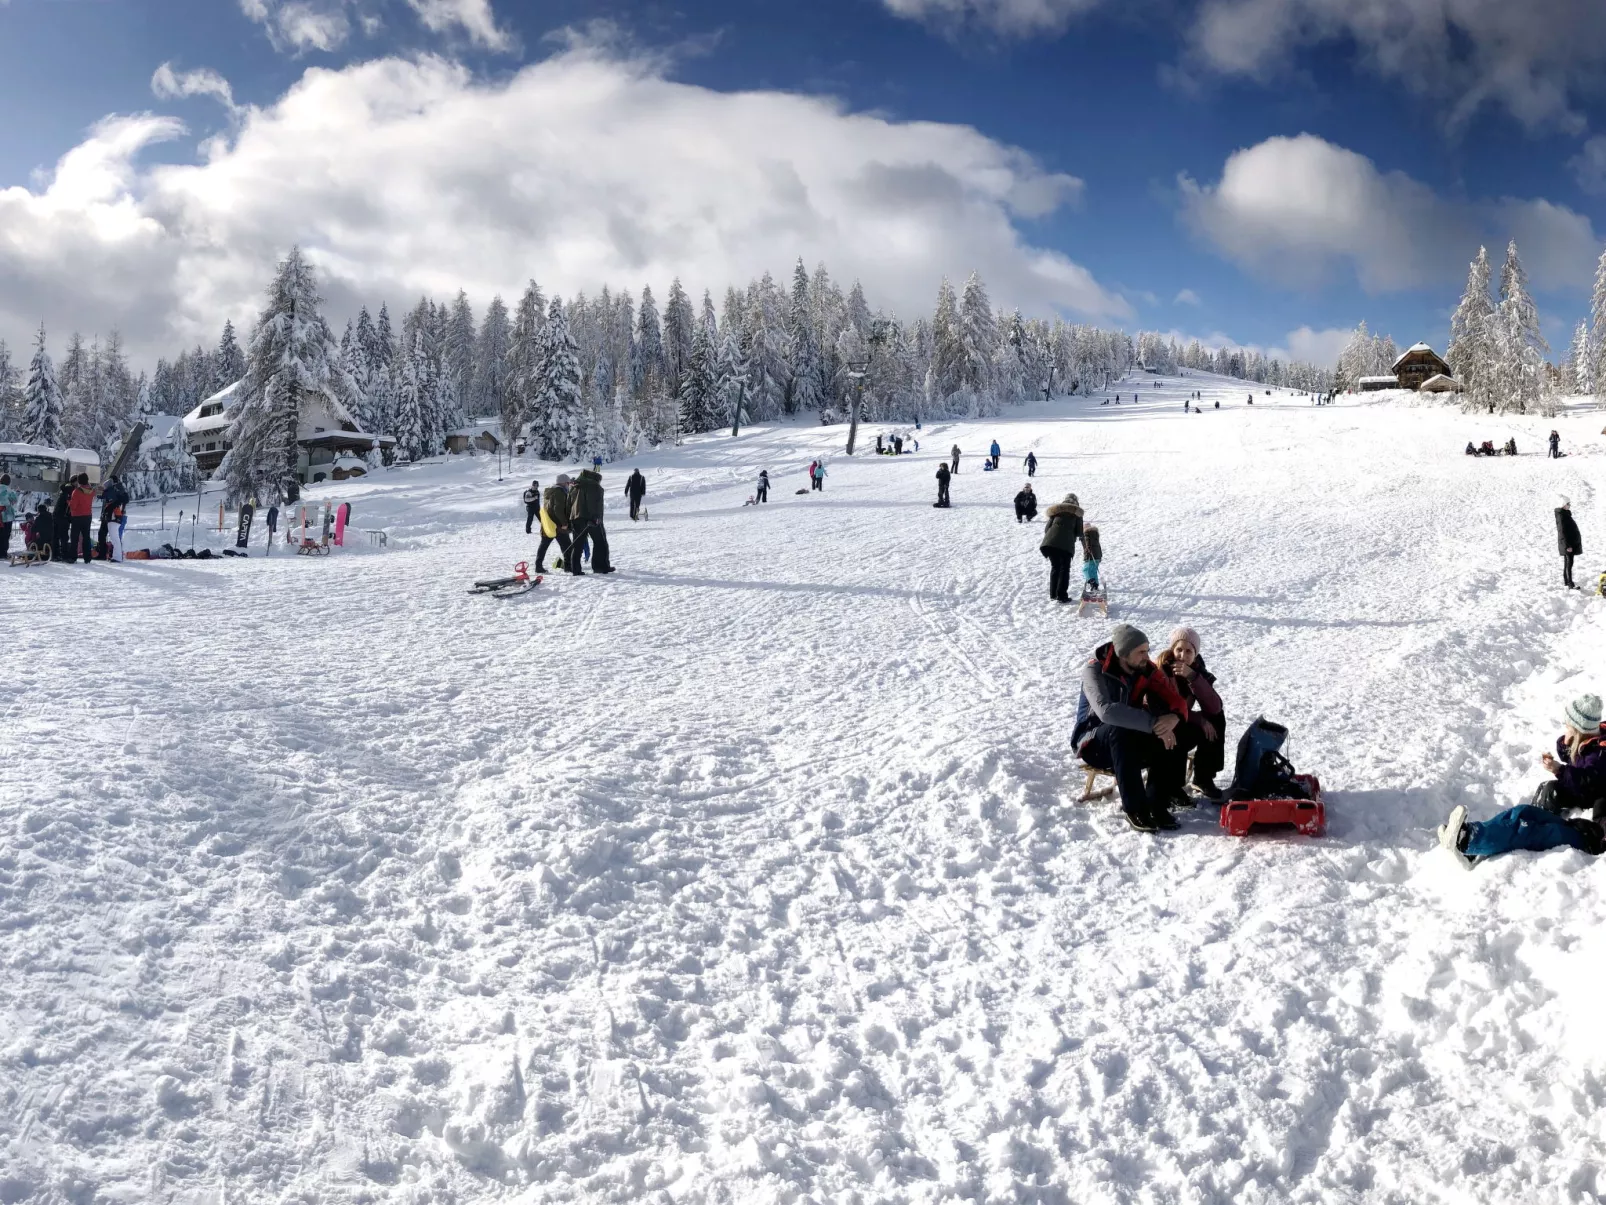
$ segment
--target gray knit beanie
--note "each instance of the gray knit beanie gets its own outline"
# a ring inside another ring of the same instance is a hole
[[[1601,726],[1602,708],[1602,701],[1599,696],[1592,694],[1585,694],[1567,704],[1564,714],[1565,722],[1576,730],[1586,735],[1591,735],[1599,731]]]
[[[1149,639],[1142,631],[1131,625],[1119,624],[1113,629],[1112,638],[1114,650],[1119,657],[1125,658],[1138,648],[1150,644]]]

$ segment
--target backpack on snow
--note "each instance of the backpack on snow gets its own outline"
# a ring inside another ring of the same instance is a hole
[[[1238,748],[1233,783],[1228,796],[1229,800],[1292,799],[1309,799],[1311,793],[1296,777],[1295,768],[1281,752],[1288,736],[1288,728],[1259,717],[1251,724],[1241,737]]]

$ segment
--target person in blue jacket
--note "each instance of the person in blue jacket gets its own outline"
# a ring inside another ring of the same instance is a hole
[[[990,451],[991,462],[994,470],[998,470],[1001,456],[1001,447],[995,439],[991,444]]]

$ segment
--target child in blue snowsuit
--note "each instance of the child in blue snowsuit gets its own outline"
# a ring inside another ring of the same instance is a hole
[[[1511,808],[1484,822],[1467,822],[1465,808],[1458,805],[1438,832],[1441,846],[1459,855],[1468,866],[1488,857],[1518,850],[1542,851],[1569,846],[1597,856],[1606,850],[1606,756],[1601,731],[1602,702],[1597,695],[1583,695],[1566,706],[1564,735],[1558,740],[1556,755],[1545,754],[1543,764],[1556,778],[1540,786],[1530,803]],[[1568,811],[1592,810],[1593,818],[1569,817]]]
[[[1084,527],[1082,538],[1084,558],[1081,571],[1084,583],[1084,596],[1095,594],[1101,591],[1100,576],[1100,567],[1102,556],[1100,535],[1097,526]]]

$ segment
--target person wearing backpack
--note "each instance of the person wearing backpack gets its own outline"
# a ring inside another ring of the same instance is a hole
[[[1225,722],[1223,705],[1214,687],[1217,678],[1208,670],[1200,652],[1200,638],[1192,627],[1180,626],[1170,634],[1167,647],[1155,659],[1155,663],[1171,680],[1172,685],[1189,706],[1188,726],[1195,731],[1195,747],[1193,757],[1193,786],[1211,801],[1220,802],[1226,794],[1214,781],[1225,765]]]
[[[560,474],[554,486],[548,488],[544,493],[540,511],[541,537],[535,560],[535,573],[545,573],[544,558],[553,542],[557,541],[560,551],[560,558],[555,567],[561,569],[566,567],[566,562],[571,553],[568,518],[570,507],[568,492],[570,481],[566,474]]]
[[[11,486],[10,474],[0,474],[0,561],[9,557],[9,546],[19,498],[18,492]]]
[[[1573,566],[1575,557],[1583,553],[1581,534],[1571,512],[1569,499],[1563,495],[1559,500],[1560,504],[1555,511],[1559,551],[1563,559],[1563,583],[1567,589],[1578,589],[1573,580]]]
[[[1564,733],[1558,741],[1556,755],[1544,754],[1541,764],[1555,779],[1538,787],[1530,803],[1510,808],[1483,822],[1467,822],[1467,808],[1458,804],[1438,831],[1439,844],[1467,868],[1487,858],[1519,850],[1539,852],[1562,847],[1576,848],[1595,857],[1606,851],[1606,754],[1602,749],[1601,730],[1602,700],[1588,693],[1570,702],[1564,710]],[[1571,811],[1590,810],[1590,818],[1568,816]]]
[[[538,518],[542,503],[542,493],[538,480],[532,480],[531,486],[522,493],[522,501],[526,508],[526,535],[531,534],[535,522]]]
[[[1071,492],[1058,504],[1049,505],[1045,513],[1045,531],[1040,546],[1040,554],[1050,561],[1049,598],[1055,602],[1065,604],[1070,602],[1069,593],[1070,569],[1078,541],[1082,535],[1083,511],[1075,494]]]

